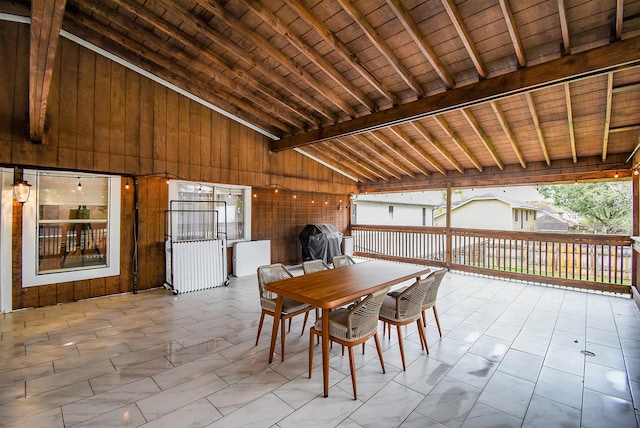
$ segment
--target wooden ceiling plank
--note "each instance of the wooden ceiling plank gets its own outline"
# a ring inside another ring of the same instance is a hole
[[[609,72],[607,78],[607,88],[606,105],[606,109],[604,121],[604,132],[603,141],[602,156],[602,160],[605,161],[607,156],[609,135],[609,131],[611,120],[612,105],[613,91],[613,72]]]
[[[229,51],[229,52],[236,60],[245,64],[246,70],[255,69],[277,84],[280,88],[288,93],[309,109],[328,119],[332,123],[338,123],[338,117],[332,112],[323,107],[311,96],[293,85],[283,77],[269,68],[264,62],[256,58],[249,56],[243,48],[233,43],[229,43],[229,39],[218,33],[215,29],[203,22],[196,16],[185,13],[184,9],[177,6],[176,2],[169,2],[164,4],[165,8],[174,15],[182,19],[182,26],[190,27],[194,31],[214,44]]]
[[[503,13],[506,23],[514,48],[518,62],[519,67],[526,67],[527,63],[526,56],[524,50],[511,9],[508,0],[498,0]]]
[[[418,121],[410,122],[426,141],[432,145],[442,156],[446,158],[449,163],[458,171],[462,174],[464,172],[464,168],[462,166],[455,158],[436,138],[432,136],[423,124]]]
[[[336,146],[341,148],[344,152],[349,154],[350,159],[377,176],[387,182],[389,178],[391,176],[398,178],[384,167],[375,162],[370,158],[366,157],[354,147],[342,139],[332,140]],[[383,173],[387,175],[382,175]]]
[[[452,89],[455,85],[454,79],[446,69],[433,49],[427,42],[425,38],[421,33],[415,22],[404,5],[400,0],[385,0],[393,11],[415,43],[429,62],[444,84],[447,89]]]
[[[261,35],[253,31],[244,23],[227,12],[223,6],[216,0],[207,0],[204,6],[206,10],[224,22],[237,33],[246,39],[251,41],[257,48],[266,53],[274,60],[280,63],[292,73],[303,80],[320,94],[324,96],[336,106],[351,117],[355,117],[357,113],[354,108],[347,103],[336,94],[314,78],[292,60],[284,54]]]
[[[367,135],[374,137],[378,141],[401,158],[404,162],[412,167],[421,173],[426,176],[432,175],[418,163],[414,161],[412,157],[408,156],[408,154],[398,146],[388,137],[379,131],[375,131],[368,134]]]
[[[546,164],[551,167],[551,162],[548,151],[545,141],[540,121],[535,102],[533,96],[531,92],[527,92],[525,95],[531,116],[534,123],[535,128],[538,138],[539,143],[545,159]]]
[[[334,35],[334,33],[319,20],[307,7],[303,5],[297,0],[284,0],[286,4],[290,7],[328,43],[346,61],[370,84],[383,96],[394,105],[398,104],[399,100],[395,94],[369,71],[365,66],[363,66],[355,55],[351,53],[344,43]]]
[[[406,169],[403,165],[399,165],[393,158],[386,154],[386,152],[382,150],[372,142],[363,134],[358,134],[350,137],[353,138],[361,145],[366,148],[372,153],[377,156],[386,163],[386,165],[396,170],[400,174],[411,178],[415,178],[415,174],[407,168]],[[392,174],[395,178],[402,179],[398,175]]]
[[[443,115],[439,115],[434,117],[435,120],[456,145],[467,157],[471,161],[478,171],[482,172],[484,168],[483,167],[473,154],[467,147],[460,139],[454,131],[442,116]]]
[[[526,169],[527,167],[524,157],[521,151],[518,143],[510,128],[507,120],[496,101],[492,101],[491,106],[506,136],[510,143],[513,150],[516,155],[521,166]]]
[[[576,146],[574,125],[573,118],[573,113],[571,100],[570,83],[564,83],[564,89],[565,97],[567,112],[568,127],[569,131],[571,148],[573,161],[575,163],[577,163],[577,157]]]
[[[483,80],[473,84],[456,88],[379,112],[301,134],[284,137],[278,141],[271,141],[271,150],[278,151],[355,133],[365,132],[436,115],[448,111],[463,107],[467,107],[536,89],[552,86],[559,83],[575,81],[601,74],[615,68],[637,65],[640,61],[636,53],[640,51],[640,37],[626,39],[604,46],[562,57],[546,62]]]
[[[478,121],[469,109],[467,108],[461,110],[462,114],[467,120],[476,134],[480,139],[492,157],[494,161],[501,171],[504,169],[504,164],[500,158],[498,154],[485,131],[483,130]]]
[[[47,101],[50,90],[56,53],[66,5],[66,0],[31,0],[31,13],[29,67],[29,132],[31,141],[42,142],[44,134],[47,105]]]
[[[393,132],[399,137],[400,141],[404,143],[406,147],[413,151],[420,156],[429,163],[443,175],[447,175],[446,171],[438,161],[434,158],[427,152],[414,142],[410,136],[403,130],[398,126],[388,128]]]
[[[370,112],[378,111],[378,108],[373,101],[341,73],[326,59],[310,46],[299,38],[294,35],[288,27],[260,2],[256,0],[243,0],[251,10],[274,30],[284,38],[311,61],[321,70],[339,85],[357,101],[368,108]]]
[[[469,33],[466,28],[457,8],[454,0],[442,0],[442,3],[463,44],[479,75],[480,79],[486,79],[488,74],[475,45]]]
[[[371,42],[380,52],[403,80],[417,95],[420,98],[424,97],[426,93],[419,83],[411,74],[396,56],[393,51],[382,37],[377,32],[358,9],[352,4],[351,0],[337,0],[342,7],[361,28],[364,33]]]
[[[560,19],[561,28],[563,43],[563,52],[566,56],[571,53],[570,39],[569,32],[566,10],[565,4],[564,0],[558,0],[559,19]]]

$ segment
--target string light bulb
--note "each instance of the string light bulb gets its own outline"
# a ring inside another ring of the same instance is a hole
[[[638,169],[634,169],[634,175],[636,175],[636,176],[640,174],[640,171],[639,173]]]
[[[78,181],[77,190],[80,191],[82,190],[82,185],[80,177],[78,177]]]
[[[128,190],[130,186],[129,183],[129,178],[126,179],[125,189],[127,189]]]
[[[619,176],[617,169],[614,176],[615,179],[616,177],[616,180]]]

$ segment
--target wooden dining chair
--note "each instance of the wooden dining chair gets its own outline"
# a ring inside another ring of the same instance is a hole
[[[434,277],[426,277],[428,278],[418,280],[401,292],[396,295],[387,295],[384,300],[380,309],[380,313],[379,318],[383,323],[396,326],[403,368],[406,371],[406,366],[401,326],[407,325],[415,321],[417,326],[422,348],[428,352],[428,348],[425,331],[421,321],[422,305],[425,297],[434,281]]]
[[[354,399],[357,399],[356,374],[353,347],[362,344],[364,354],[364,344],[369,338],[374,337],[376,347],[383,373],[385,373],[382,351],[377,333],[379,310],[389,288],[387,287],[370,294],[356,304],[346,308],[340,308],[329,313],[329,340],[340,344],[348,349]],[[313,363],[314,343],[313,336],[322,336],[322,317],[310,328],[309,361],[309,377],[311,379]]]
[[[276,281],[293,277],[290,271],[280,263],[261,266],[257,268],[257,274],[261,308],[261,313],[256,340],[257,347],[265,315],[269,315],[275,318],[275,311],[277,295],[268,291],[264,288],[266,284]],[[285,347],[285,321],[289,319],[289,331],[291,326],[291,318],[297,315],[305,314],[302,330],[303,335],[308,318],[309,312],[312,308],[311,306],[288,298],[283,298],[280,320],[281,340],[281,355],[282,361],[284,361]]]
[[[329,265],[325,261],[321,259],[316,259],[314,260],[304,261],[302,266],[304,274],[308,274],[317,272],[330,269]],[[316,321],[319,317],[319,310],[318,308],[315,309]]]

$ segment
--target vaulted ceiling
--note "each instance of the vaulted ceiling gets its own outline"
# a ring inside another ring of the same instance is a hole
[[[640,142],[640,0],[112,0],[35,0],[0,2],[0,12],[30,16],[32,24],[31,98],[41,103],[31,114],[32,138],[38,139],[39,117],[43,114],[58,29],[64,30],[240,118],[272,138],[271,150],[296,150],[356,180],[362,190],[374,191],[437,188],[452,184],[481,185],[613,177],[614,172],[627,177],[635,166],[632,156]]]

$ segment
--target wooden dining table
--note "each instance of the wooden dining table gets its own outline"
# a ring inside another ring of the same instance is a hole
[[[322,353],[324,396],[328,397],[329,373],[329,314],[331,310],[352,302],[377,290],[420,277],[430,272],[429,267],[376,260],[357,263],[345,267],[335,268],[272,282],[265,285],[266,290],[277,294],[277,298],[272,333],[269,357],[269,364],[273,361],[274,352],[282,308],[282,299],[286,297],[322,309]]]

